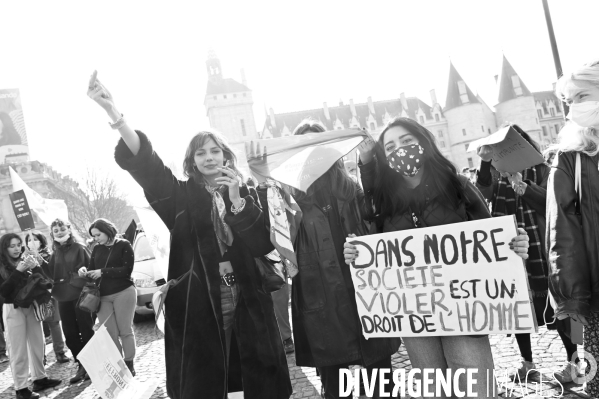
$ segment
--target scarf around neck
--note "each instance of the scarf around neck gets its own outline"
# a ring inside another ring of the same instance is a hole
[[[222,185],[216,188],[211,187],[206,182],[205,186],[206,190],[212,195],[212,222],[222,256],[227,251],[227,247],[231,246],[233,242],[233,234],[231,228],[226,223],[224,219],[226,214],[226,206],[222,195],[226,189],[226,186]]]

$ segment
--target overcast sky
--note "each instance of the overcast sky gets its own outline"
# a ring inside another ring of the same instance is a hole
[[[439,101],[444,105],[450,58],[468,85],[492,106],[497,102],[493,76],[499,73],[503,52],[531,91],[550,90],[556,76],[541,0],[457,1],[310,1],[292,2],[272,1],[107,1],[96,2],[68,1],[20,1],[0,0],[0,34],[3,38],[0,68],[0,88],[20,88],[32,159],[46,162],[62,173],[78,177],[87,165],[114,173],[134,203],[143,203],[141,190],[114,164],[113,151],[118,133],[109,129],[107,115],[86,96],[87,81],[93,70],[112,93],[131,126],[148,133],[164,160],[180,164],[190,136],[209,125],[203,104],[207,78],[205,59],[212,47],[220,58],[224,76],[240,80],[240,69],[244,67],[249,87],[253,90],[257,130],[263,127],[265,106],[280,112],[318,108],[326,101],[330,106],[352,98],[359,104],[371,95],[374,101],[397,98],[402,91],[430,103],[429,90],[435,88]],[[599,0],[549,1],[563,67],[567,70],[599,56],[597,48]]]

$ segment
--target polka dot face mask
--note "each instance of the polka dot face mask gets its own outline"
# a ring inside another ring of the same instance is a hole
[[[409,177],[415,176],[422,167],[424,150],[419,144],[400,147],[389,155],[387,159],[389,167],[395,171]]]

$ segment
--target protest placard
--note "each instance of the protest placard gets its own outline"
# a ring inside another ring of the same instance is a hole
[[[34,219],[27,201],[27,199],[23,190],[20,190],[9,194],[9,196],[13,209],[15,215],[18,223],[22,231],[30,230],[35,228]]]
[[[509,248],[510,240],[518,235],[513,215],[495,218],[426,228],[422,228],[351,238],[346,240],[357,246],[360,255],[350,267],[363,334],[366,338],[525,333],[535,332],[537,328],[535,315],[529,293],[527,275],[523,260]]]
[[[489,145],[493,150],[492,164],[498,171],[503,172],[515,173],[539,164],[546,162],[541,154],[514,129],[510,125],[485,138],[474,141],[469,144],[468,152],[473,152],[484,145]]]

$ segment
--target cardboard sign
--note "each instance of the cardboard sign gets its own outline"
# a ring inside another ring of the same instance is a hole
[[[513,215],[476,221],[350,238],[346,239],[357,247],[360,255],[350,267],[363,334],[367,338],[526,333],[536,332],[537,328],[535,314],[529,294],[527,275],[523,260],[508,247],[511,239],[517,236],[516,223]]]
[[[468,152],[473,152],[484,145],[489,145],[493,150],[493,155],[492,164],[498,171],[503,172],[515,173],[545,162],[541,154],[530,144],[515,130],[510,125],[487,137],[471,142],[468,148]]]
[[[22,231],[30,230],[35,228],[34,220],[24,192],[22,189],[13,193],[10,193],[9,196],[16,218],[20,227]]]

